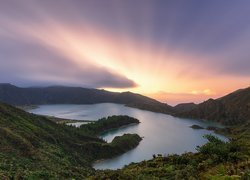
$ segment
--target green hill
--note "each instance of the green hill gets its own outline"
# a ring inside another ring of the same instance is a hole
[[[32,179],[41,178],[47,179],[50,178],[62,179],[69,178],[74,178],[81,179],[93,173],[94,171],[91,167],[91,163],[99,159],[110,158],[125,152],[137,146],[142,138],[135,134],[127,134],[115,138],[111,143],[107,143],[90,133],[86,132],[82,129],[54,123],[46,118],[30,114],[6,104],[0,104],[0,135],[1,139],[0,144],[0,179],[4,179],[17,178],[15,179],[28,178]],[[127,121],[123,125],[132,123],[125,120],[129,117],[119,116],[106,118],[109,121]],[[99,122],[95,122],[100,127]]]
[[[225,96],[218,99],[210,99],[194,107],[190,110],[182,111],[178,113],[177,112],[177,116],[194,118],[198,119],[202,119],[211,121],[215,121],[224,124],[228,125],[241,124],[247,122],[250,118],[250,87],[247,88],[238,90]]]

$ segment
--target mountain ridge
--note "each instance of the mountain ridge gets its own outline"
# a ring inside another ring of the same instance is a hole
[[[107,103],[114,103],[123,104],[129,107],[134,107],[140,109],[170,114],[174,114],[174,108],[166,104],[160,102],[154,99],[138,94],[130,92],[112,92],[104,90],[95,89],[78,87],[53,86],[45,87],[37,87],[23,88],[15,86],[11,84],[0,84],[0,101],[10,104],[15,105],[30,105],[53,104],[84,104]]]
[[[202,119],[211,121],[215,121],[226,125],[231,125],[244,123],[250,119],[250,87],[245,88],[237,90],[233,92],[221,97],[217,99],[211,99],[211,98],[199,104],[194,108],[193,109],[182,112],[178,112],[175,116],[194,118],[198,119]]]
[[[189,103],[182,103],[173,107],[169,105],[148,97],[138,94],[130,92],[112,92],[104,90],[76,87],[57,86],[41,87],[22,88],[6,83],[4,84],[0,84],[0,101],[14,105],[30,105],[53,104],[84,104],[107,103],[111,103],[124,104],[125,106],[156,112],[167,114],[180,117],[187,118],[201,119],[218,122],[227,125],[244,123],[246,121],[250,118],[250,87],[240,89],[216,99],[209,99],[199,104]]]

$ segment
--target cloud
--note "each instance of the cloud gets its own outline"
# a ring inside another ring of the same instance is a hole
[[[24,37],[13,37],[0,36],[0,82],[11,82],[20,85],[51,85],[55,84],[60,85],[73,85],[98,88],[104,88],[108,87],[121,88],[136,87],[137,85],[135,82],[116,72],[107,68],[89,63],[88,61],[81,61],[84,62],[80,65],[53,50],[51,48],[31,39],[24,39]]]
[[[196,89],[202,90],[207,88],[220,93],[244,86],[249,82],[250,72],[249,49],[250,25],[248,21],[250,14],[249,8],[250,3],[243,0],[222,2],[214,0],[203,2],[192,0],[188,2],[181,0],[171,1],[129,0],[125,1],[119,0],[108,0],[104,1],[92,0],[62,0],[58,1],[44,0],[10,0],[1,2],[0,11],[0,28],[1,68],[1,80],[8,81],[9,80],[21,83],[29,82],[29,84],[39,81],[41,83],[80,84],[84,86],[120,88],[133,87],[129,90],[145,93],[156,92],[162,90],[172,92],[190,92]],[[136,83],[140,84],[135,89]]]
[[[25,0],[23,3],[13,0],[1,2],[0,13],[0,82],[10,82],[15,84],[28,86],[32,85],[73,85],[97,88],[133,88],[137,86],[135,82],[116,70],[109,68],[104,65],[95,63],[88,57],[82,56],[82,49],[68,40],[64,39],[68,38],[61,35],[65,33],[64,29],[67,29],[70,25],[65,22],[65,18],[63,11],[72,14],[69,21],[75,19],[83,19],[76,12],[77,7],[74,3],[70,4],[65,1],[61,1],[62,5],[67,8],[57,9],[57,4],[51,5],[51,1],[35,1]],[[74,24],[74,28],[84,21]]]

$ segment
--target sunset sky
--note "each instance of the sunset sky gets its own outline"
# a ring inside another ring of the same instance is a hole
[[[11,83],[22,87],[59,85],[98,88],[114,91],[131,91],[149,96],[173,105],[179,102],[201,102],[211,97],[214,98],[219,97],[237,89],[250,86],[250,1],[246,0],[131,0],[0,0],[0,83]]]

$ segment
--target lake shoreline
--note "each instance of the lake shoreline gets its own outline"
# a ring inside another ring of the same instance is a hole
[[[99,136],[101,139],[103,134],[104,135],[109,132],[112,131],[122,129],[128,127],[137,125],[141,123],[141,122],[137,123],[132,123],[125,125],[123,125],[117,128],[113,128],[105,131],[100,134],[99,135]]]
[[[123,105],[110,103],[101,103],[103,104],[85,105],[45,105],[41,106],[33,112],[32,110],[31,113],[44,114],[50,114],[54,116],[66,117],[72,119],[91,119],[95,120],[114,115],[127,115],[135,118],[140,119],[140,124],[138,127],[131,124],[117,128],[110,129],[97,136],[110,143],[114,137],[124,134],[137,134],[141,137],[146,137],[137,147],[129,152],[113,158],[101,159],[93,162],[92,166],[96,169],[118,169],[133,162],[139,162],[144,160],[151,159],[153,154],[173,154],[171,153],[182,154],[185,152],[196,152],[195,148],[206,143],[206,140],[202,137],[206,134],[212,134],[222,139],[227,139],[225,136],[205,129],[195,131],[189,126],[196,124],[202,127],[217,126],[216,123],[199,120],[182,118],[172,116],[161,113],[157,113],[145,110],[141,110],[136,108],[127,107]],[[76,122],[84,122],[80,120]],[[101,164],[97,165],[98,162]]]

